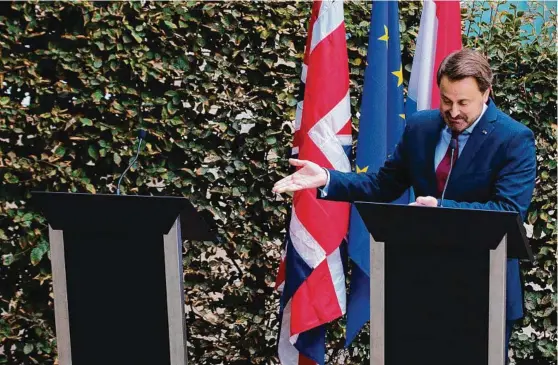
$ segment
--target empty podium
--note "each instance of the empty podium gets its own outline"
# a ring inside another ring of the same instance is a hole
[[[182,256],[182,239],[201,240],[213,240],[207,225],[186,198],[168,197],[33,192],[32,201],[44,214],[49,225],[56,332],[59,360],[59,365],[183,365],[187,365]]]

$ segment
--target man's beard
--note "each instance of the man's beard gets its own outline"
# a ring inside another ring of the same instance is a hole
[[[465,126],[466,127],[461,130],[460,128],[459,130],[459,131],[463,131],[465,129],[470,125],[469,120],[466,116],[462,115],[460,115],[456,118],[452,118],[449,112],[445,112],[444,115],[444,119],[446,124],[450,129],[454,130],[458,130],[457,128],[459,128],[463,126]]]

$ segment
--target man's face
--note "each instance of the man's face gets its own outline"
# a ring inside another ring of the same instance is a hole
[[[483,110],[483,106],[488,100],[490,88],[482,94],[474,77],[468,77],[461,80],[451,81],[444,75],[440,82],[440,111],[446,124],[452,131],[461,133],[476,121]]]

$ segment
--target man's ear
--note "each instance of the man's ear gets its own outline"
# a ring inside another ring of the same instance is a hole
[[[492,91],[492,88],[488,88],[483,95],[483,100],[485,104],[487,103],[490,95]]]

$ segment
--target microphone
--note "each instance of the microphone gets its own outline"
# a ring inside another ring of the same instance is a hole
[[[450,168],[444,187],[441,197],[440,202],[440,207],[443,207],[443,202],[448,183],[450,178],[453,166],[454,156],[455,151],[457,148],[457,140],[453,137],[450,141],[449,146],[451,150]]]
[[[118,180],[117,186],[116,195],[120,195],[120,188],[121,182],[123,178],[129,169],[134,165],[138,158],[141,147],[142,141],[146,138],[147,134],[146,130],[140,129],[138,132],[138,145],[137,149],[136,154],[131,160],[129,164]]]

